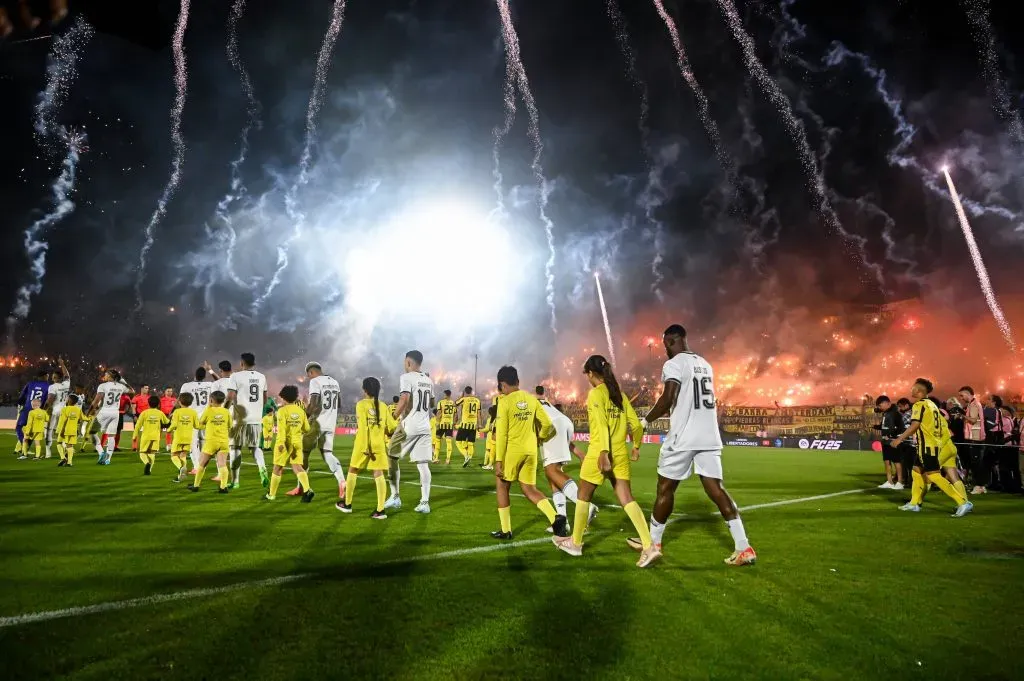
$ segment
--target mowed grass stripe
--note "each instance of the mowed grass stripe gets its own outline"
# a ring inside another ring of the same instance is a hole
[[[317,573],[301,573],[260,580],[248,581],[217,587],[201,588],[118,601],[10,616],[0,618],[0,628],[9,628],[27,624],[135,608],[189,599],[207,597],[244,589],[260,589],[315,578]],[[490,552],[507,550],[551,542],[551,537],[541,537],[534,539],[500,543],[414,556],[385,561],[380,565],[394,565],[442,560]],[[739,509],[743,512],[819,500],[865,492],[871,488],[858,488],[839,492],[751,505]]]

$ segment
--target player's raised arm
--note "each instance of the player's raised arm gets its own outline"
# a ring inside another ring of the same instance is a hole
[[[204,360],[203,367],[206,371],[208,375],[212,377],[215,380],[219,380],[220,377],[209,362]]]
[[[61,370],[62,374],[63,380],[70,381],[70,374],[65,362],[62,357],[58,357],[58,365]]]

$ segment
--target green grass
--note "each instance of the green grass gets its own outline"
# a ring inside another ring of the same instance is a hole
[[[727,529],[693,480],[682,485],[675,511],[685,514],[665,532],[665,558],[648,571],[635,568],[636,555],[621,541],[632,533],[626,516],[612,507],[601,512],[582,559],[571,559],[545,542],[427,560],[432,554],[494,545],[487,532],[498,527],[492,476],[478,469],[434,466],[433,514],[413,514],[418,486],[403,485],[405,508],[383,523],[369,520],[373,482],[361,479],[352,516],[335,511],[333,478],[313,475],[318,497],[311,506],[283,497],[264,503],[255,468],[244,468],[241,489],[223,497],[210,487],[195,495],[170,482],[171,466],[164,455],[152,477],[144,477],[136,455],[121,452],[110,467],[98,467],[92,454],[80,454],[71,470],[9,456],[14,438],[2,434],[0,464],[0,617],[304,574],[301,580],[113,611],[0,628],[3,679],[240,679],[379,678],[680,679],[684,678],[849,679],[1024,678],[1020,619],[1024,598],[1023,500],[999,495],[983,497],[972,517],[950,519],[951,502],[935,490],[920,514],[898,513],[905,493],[878,490],[749,511],[743,517],[760,560],[754,568],[734,569],[721,564],[732,548]],[[876,454],[733,449],[723,455],[728,486],[740,507],[869,487],[880,482]],[[515,497],[511,513],[517,540],[545,538],[543,516],[522,498]],[[647,446],[634,472],[634,490],[646,513],[653,501],[657,448]],[[414,467],[403,467],[403,482],[417,482]],[[341,459],[348,462],[350,439],[342,438]],[[615,503],[608,488],[596,500]]]

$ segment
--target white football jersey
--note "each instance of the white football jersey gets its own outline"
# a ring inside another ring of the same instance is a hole
[[[400,393],[410,393],[410,410],[402,423],[405,433],[409,436],[429,435],[431,433],[430,426],[430,420],[433,398],[433,383],[430,377],[421,372],[409,372],[400,377]]]
[[[229,391],[238,391],[237,385],[233,376],[226,376],[215,380],[211,385],[211,392],[219,391],[223,393],[225,397],[225,406],[229,397]]]
[[[237,397],[236,403],[244,408],[246,413],[246,425],[261,424],[263,406],[265,402],[265,394],[267,390],[267,379],[261,372],[250,370],[243,370],[231,374],[236,385]]]
[[[128,390],[122,383],[116,382],[103,382],[97,389],[97,393],[103,396],[98,413],[104,415],[119,414],[120,397]]]
[[[60,382],[52,384],[49,388],[49,394],[54,396],[54,400],[52,406],[54,413],[59,413],[66,405],[68,397],[70,393],[70,379],[66,379]]]
[[[204,413],[205,409],[209,404],[209,400],[212,389],[213,383],[205,381],[194,381],[183,384],[179,395],[189,393],[193,395],[193,401],[191,408],[200,416]]]
[[[309,396],[321,395],[321,411],[316,420],[323,432],[333,432],[337,426],[337,417],[340,399],[340,387],[337,381],[330,376],[322,375],[311,379],[309,383]]]
[[[679,394],[670,414],[670,428],[662,447],[672,451],[701,451],[722,449],[722,442],[717,419],[716,400],[712,367],[705,359],[692,352],[681,352],[663,365],[662,382],[674,381],[680,383]]]
[[[571,460],[571,453],[569,445],[574,435],[574,425],[571,419],[546,401],[541,401],[542,407],[548,416],[556,430],[556,436],[543,444],[544,455],[546,461],[556,461]]]

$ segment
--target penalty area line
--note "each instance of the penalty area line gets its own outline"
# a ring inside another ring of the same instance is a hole
[[[259,580],[240,582],[217,587],[194,588],[183,591],[75,607],[0,617],[0,630],[28,624],[109,612],[119,611],[184,600],[213,596],[241,590],[272,587],[317,578],[316,573],[301,573]],[[491,544],[430,554],[417,555],[385,561],[378,565],[397,565],[442,560],[477,554],[500,551],[552,542],[550,536],[541,538]],[[872,488],[859,488],[839,492],[756,504],[739,508],[740,512],[797,504],[864,492]]]

